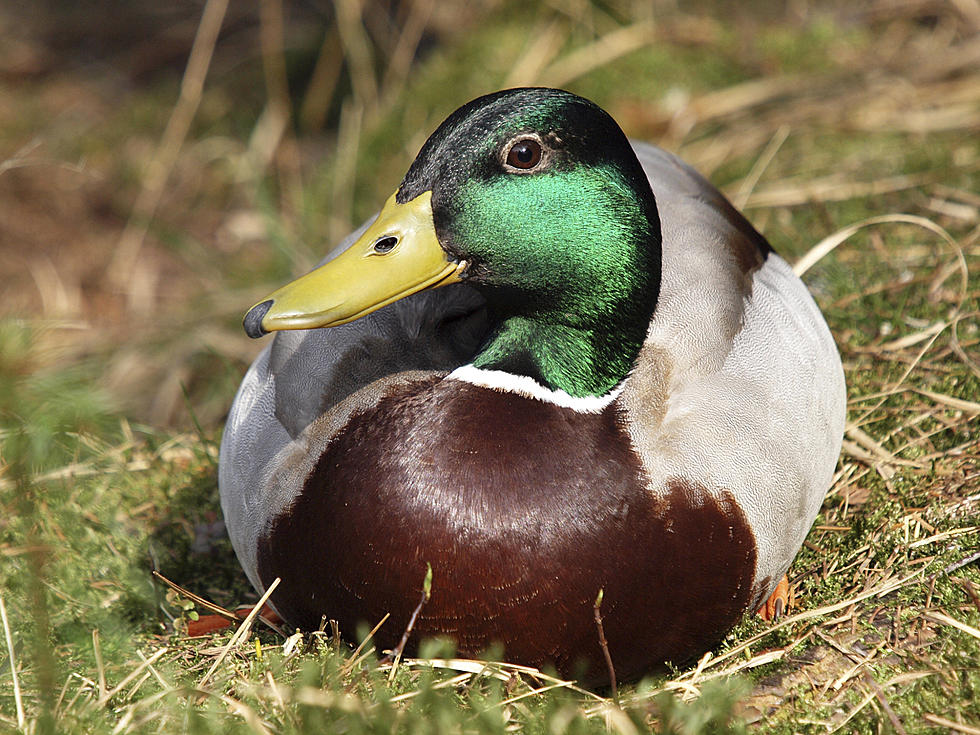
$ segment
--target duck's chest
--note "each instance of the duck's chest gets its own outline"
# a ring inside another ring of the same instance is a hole
[[[420,635],[446,634],[456,638],[462,652],[475,653],[496,641],[505,643],[508,655],[524,662],[570,667],[578,657],[600,660],[591,607],[600,588],[604,590],[607,637],[627,668],[679,656],[695,642],[708,643],[736,620],[748,603],[755,561],[755,540],[734,500],[712,496],[679,477],[652,493],[613,403],[597,413],[585,413],[457,381],[432,378],[400,386],[367,411],[353,415],[320,456],[292,507],[272,523],[258,548],[259,573],[266,586],[277,576],[283,580],[273,600],[290,622],[315,628],[322,614],[337,619],[349,630],[392,613],[381,643],[395,643],[418,600],[427,562],[433,569],[432,596],[416,626]]]

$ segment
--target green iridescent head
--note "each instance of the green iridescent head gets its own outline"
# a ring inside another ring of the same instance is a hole
[[[480,98],[455,111],[426,142],[397,192],[398,201],[412,201],[424,191],[432,191],[431,207],[439,243],[452,257],[469,262],[463,279],[483,292],[500,322],[500,331],[476,361],[477,366],[528,374],[545,384],[578,395],[604,393],[626,375],[645,335],[660,286],[660,230],[656,205],[646,177],[626,137],[612,118],[598,106],[570,93],[550,88],[510,89]],[[564,363],[581,362],[579,370],[548,363]]]
[[[592,103],[565,91],[543,88],[510,89],[476,99],[454,112],[429,138],[376,223],[353,247],[359,268],[389,260],[388,272],[414,269],[397,283],[366,295],[361,287],[344,307],[320,308],[311,319],[307,297],[319,284],[292,285],[253,308],[245,322],[251,335],[278,328],[296,328],[344,323],[416,290],[462,281],[478,289],[487,299],[495,329],[474,362],[475,366],[530,376],[544,385],[577,396],[606,394],[628,374],[639,351],[656,304],[660,282],[660,227],[655,200],[646,177],[626,137],[609,115]],[[401,222],[430,221],[435,235],[425,234],[427,265],[417,269],[419,233]]]

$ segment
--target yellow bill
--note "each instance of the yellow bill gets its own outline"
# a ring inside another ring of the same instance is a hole
[[[399,299],[422,290],[457,282],[468,263],[451,261],[437,240],[431,209],[431,190],[401,205],[392,194],[377,218],[354,244],[334,259],[276,291],[248,311],[242,324],[250,337],[257,338],[271,331],[335,326],[355,320]]]

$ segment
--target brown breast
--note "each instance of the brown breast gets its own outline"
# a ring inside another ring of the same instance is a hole
[[[376,636],[380,648],[395,646],[419,600],[427,562],[433,567],[432,597],[419,616],[413,640],[444,634],[454,638],[462,655],[476,655],[495,642],[504,644],[506,660],[537,666],[553,663],[563,675],[581,674],[583,665],[600,681],[605,672],[592,609],[599,588],[604,589],[604,630],[618,675],[636,677],[665,660],[680,661],[702,652],[737,622],[749,603],[757,547],[744,515],[730,494],[713,495],[679,478],[651,493],[612,403],[602,414],[587,414],[457,381],[428,378],[399,386],[370,410],[355,415],[322,455],[294,504],[278,518],[258,545],[259,572],[264,584],[283,578],[272,600],[290,623],[309,629],[317,627],[322,615],[338,620],[344,633],[352,636],[359,622],[374,624],[388,612],[392,615]]]

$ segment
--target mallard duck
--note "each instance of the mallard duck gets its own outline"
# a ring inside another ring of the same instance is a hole
[[[593,609],[600,589],[607,648],[619,677],[635,677],[665,661],[683,662],[717,642],[747,612],[765,604],[800,548],[833,478],[844,426],[845,386],[838,350],[817,305],[790,267],[716,189],[680,159],[654,146],[630,142],[608,113],[581,97],[555,89],[522,87],[480,97],[455,111],[433,133],[376,219],[353,234],[317,268],[251,307],[243,322],[249,337],[279,332],[248,370],[228,417],[220,454],[220,493],[227,528],[241,564],[257,591],[281,579],[270,601],[289,625],[314,630],[325,615],[347,633],[391,615],[375,636],[379,649],[396,644],[419,601],[428,564],[432,566],[431,597],[421,610],[411,637],[448,636],[463,654],[476,654],[497,642],[510,661],[602,676],[605,670]]]

